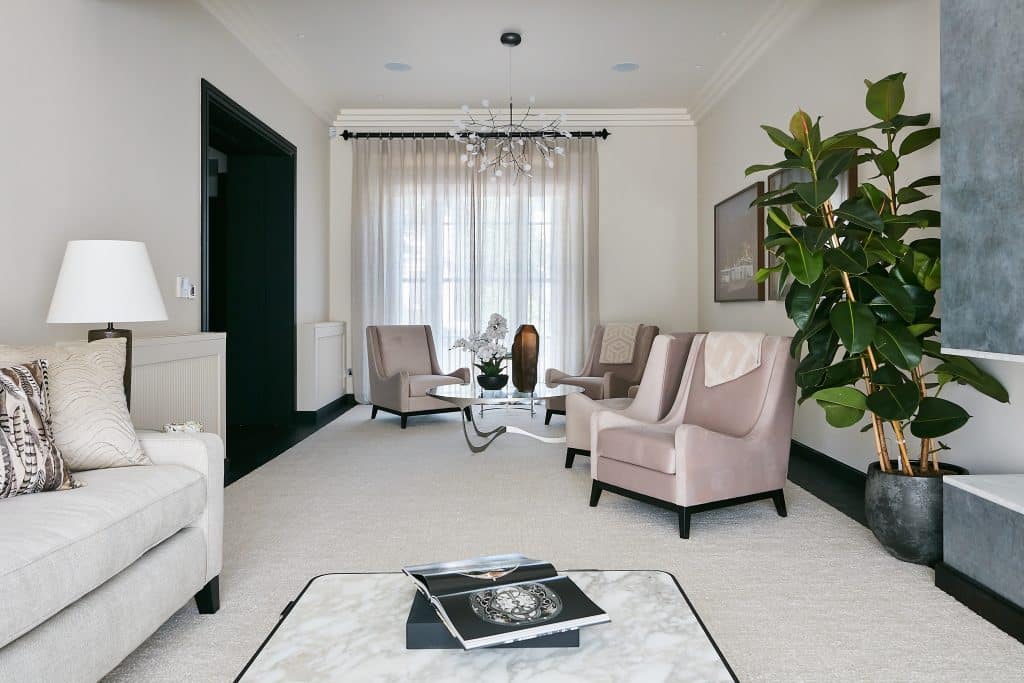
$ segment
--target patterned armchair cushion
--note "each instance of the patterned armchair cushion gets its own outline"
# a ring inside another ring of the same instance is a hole
[[[77,486],[54,441],[51,429],[48,396],[48,371],[46,359],[0,369],[0,462],[0,498],[10,498],[15,496],[39,492],[73,488]]]
[[[123,377],[125,358],[125,339],[106,339],[88,343],[79,343],[62,346],[46,346],[26,347],[0,346],[0,367],[43,358],[48,359],[49,401],[53,438],[69,468],[75,471],[151,463],[144,453],[130,418],[123,387]]]

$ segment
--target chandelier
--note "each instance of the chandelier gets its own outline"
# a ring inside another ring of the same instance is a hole
[[[464,164],[480,173],[487,173],[492,181],[510,173],[514,181],[520,176],[532,177],[531,151],[536,150],[548,168],[554,168],[555,156],[564,156],[565,150],[560,141],[573,136],[564,126],[567,116],[563,113],[554,119],[533,112],[534,98],[530,96],[528,109],[517,117],[514,113],[511,88],[511,50],[522,41],[521,33],[507,32],[501,35],[500,42],[509,48],[508,67],[508,110],[506,119],[504,111],[492,109],[488,100],[484,99],[481,104],[487,111],[487,115],[474,116],[467,104],[462,106],[462,115],[453,120],[456,128],[448,132],[452,138],[466,147],[460,158]]]

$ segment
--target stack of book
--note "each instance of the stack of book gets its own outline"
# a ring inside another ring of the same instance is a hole
[[[609,616],[597,605],[568,577],[558,575],[553,565],[516,554],[507,554],[459,561],[410,566],[402,569],[415,583],[419,590],[407,627],[407,648],[440,648],[460,645],[465,649],[519,644],[523,646],[560,647],[578,645],[578,628],[610,621]],[[430,635],[429,628],[414,628],[438,621],[447,628],[449,645]],[[437,614],[424,619],[423,600],[427,600]]]

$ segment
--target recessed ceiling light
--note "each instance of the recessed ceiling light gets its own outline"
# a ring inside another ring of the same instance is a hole
[[[612,65],[612,70],[619,72],[632,72],[636,71],[640,68],[638,64],[629,62],[624,62]]]
[[[729,34],[725,31],[722,31],[720,34],[721,37],[725,37]]]
[[[696,66],[695,64],[695,69],[700,70],[701,70],[705,67],[701,64],[697,64]]]
[[[409,64],[400,62],[389,62],[384,65],[385,69],[390,71],[397,72],[403,72],[411,70],[412,67]]]
[[[306,34],[301,32],[296,34],[296,38],[300,39],[304,39],[306,36]]]

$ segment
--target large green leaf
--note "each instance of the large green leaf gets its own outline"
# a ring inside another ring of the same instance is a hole
[[[904,284],[903,288],[909,296],[913,305],[913,318],[912,322],[917,323],[930,321],[936,305],[936,299],[934,294],[918,286],[910,284]]]
[[[821,149],[823,153],[834,150],[845,149],[857,150],[864,149],[878,149],[878,145],[871,139],[855,134],[839,134],[822,141]]]
[[[987,396],[1003,403],[1009,403],[1008,393],[1004,386],[995,378],[984,371],[967,358],[956,356],[949,356],[945,361],[937,366],[935,370],[942,382],[953,381],[970,386]]]
[[[905,97],[904,82],[906,73],[894,73],[874,83],[864,81],[868,86],[865,102],[866,107],[871,114],[883,121],[889,121],[898,115],[903,105]]]
[[[811,137],[814,124],[808,114],[802,110],[798,110],[791,118],[789,124],[789,131],[795,140],[801,144],[806,148],[810,148]]]
[[[760,126],[768,135],[772,142],[781,147],[788,150],[798,157],[802,155],[804,148],[798,141],[788,135],[780,129],[766,125]]]
[[[843,301],[837,304],[830,312],[830,322],[849,353],[857,353],[866,349],[871,343],[874,338],[877,324],[874,316],[866,305],[856,302]]]
[[[869,128],[874,128],[881,129],[885,132],[897,132],[908,126],[926,126],[930,121],[930,113],[925,113],[916,115],[905,115],[901,114],[897,115],[890,120],[874,124]]]
[[[950,433],[963,426],[970,419],[970,415],[960,406],[950,401],[935,397],[926,397],[921,400],[917,415],[911,423],[911,433],[918,438],[936,438]]]
[[[863,371],[860,357],[855,357],[842,360],[828,367],[825,372],[825,376],[822,382],[823,386],[828,387],[842,386],[853,384],[862,379]]]
[[[823,389],[813,394],[814,400],[824,409],[828,423],[835,427],[843,428],[851,426],[860,421],[866,410],[866,397],[860,390],[850,387],[833,387]]]
[[[923,200],[931,196],[926,194],[915,188],[908,187],[904,187],[897,192],[896,198],[900,205],[908,204]]]
[[[802,330],[808,330],[821,297],[823,279],[810,286],[797,282],[792,285],[786,297],[785,304],[788,317]]]
[[[908,187],[915,188],[935,186],[939,186],[941,182],[940,176],[936,175],[926,176],[918,179],[908,185]]]
[[[903,325],[896,323],[883,323],[877,327],[874,339],[874,345],[880,356],[893,365],[904,370],[911,370],[920,364],[923,352],[919,340],[910,333]]]
[[[835,215],[839,218],[855,225],[880,233],[884,230],[884,224],[882,219],[874,208],[869,200],[862,197],[845,200],[835,211]]]
[[[914,322],[914,303],[901,282],[886,275],[865,274],[858,277],[873,289],[891,305],[898,315],[908,322]]]
[[[787,159],[783,161],[770,164],[755,164],[750,166],[745,169],[744,175],[750,175],[757,172],[776,169],[785,169],[806,168],[807,164],[801,159]]]
[[[895,172],[899,167],[899,161],[895,153],[889,149],[874,156],[876,166],[882,175],[889,175]]]
[[[849,274],[858,275],[868,271],[868,258],[860,242],[853,238],[845,238],[839,248],[828,249],[824,253],[825,262]]]
[[[912,283],[919,285],[928,291],[933,292],[941,287],[940,240],[936,238],[924,238],[912,242],[909,251],[900,261],[898,267],[899,272],[904,279]]]
[[[849,168],[854,162],[856,158],[856,151],[852,150],[843,150],[827,155],[819,164],[817,170],[817,176],[819,180],[830,178],[834,178]]]
[[[904,139],[899,148],[899,155],[903,156],[924,148],[940,138],[940,128],[934,127],[917,130],[911,133]]]
[[[783,248],[783,257],[791,273],[797,281],[806,285],[812,284],[820,277],[824,267],[824,261],[822,253],[809,250],[806,245],[798,241]]]
[[[904,420],[910,418],[917,409],[921,398],[919,389],[913,382],[902,382],[900,383],[877,386],[874,392],[868,395],[866,402],[867,408],[884,420]]]
[[[860,185],[860,194],[868,200],[873,210],[877,213],[886,205],[888,198],[884,192],[871,183],[864,183]]]
[[[793,188],[796,193],[804,203],[815,209],[825,203],[832,195],[838,187],[838,181],[834,178],[825,178],[820,180],[804,183],[794,183]]]

